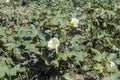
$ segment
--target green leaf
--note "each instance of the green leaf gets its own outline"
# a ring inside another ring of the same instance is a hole
[[[96,49],[92,49],[94,48],[90,49],[95,53],[96,53],[94,57],[93,56],[94,60],[95,60],[99,62],[103,62],[101,61],[105,60],[105,54],[100,52]]]
[[[103,54],[98,54],[94,56],[94,60],[99,61],[97,62],[101,62],[105,60],[105,55]]]
[[[80,61],[84,61],[84,58],[82,53],[80,52],[72,52],[72,55],[75,56],[75,62],[76,64],[80,64]]]
[[[2,70],[0,66],[0,78],[3,78],[5,75],[5,71],[4,73],[3,68]]]
[[[113,61],[118,65],[120,65],[120,59],[118,58],[117,58]]]
[[[3,78],[5,75],[9,70],[7,66],[2,66],[4,67],[0,66],[0,78]]]
[[[101,52],[96,49],[92,48],[91,47],[92,52],[93,52],[97,54],[101,54]]]
[[[108,60],[111,61],[117,57],[117,54],[115,53],[110,53],[107,57]]]
[[[66,53],[59,53],[58,55],[58,59],[60,59],[61,61],[61,59],[65,61],[67,60],[68,56],[68,54]]]
[[[102,73],[104,68],[101,64],[95,64],[94,67],[94,69],[98,70],[101,74]]]
[[[117,66],[110,67],[110,66],[106,69],[110,72],[118,72]]]
[[[69,73],[66,73],[62,76],[67,80],[74,80],[75,76],[74,72],[67,72]]]
[[[26,49],[30,50],[29,51],[37,53],[38,52],[38,48],[35,48],[37,47],[33,44],[28,44],[30,43],[26,44]]]
[[[111,74],[108,76],[103,78],[102,80],[120,80],[120,72],[116,72],[116,73]]]
[[[13,76],[15,76],[17,72],[17,71],[13,69],[15,68],[11,68],[7,74]]]
[[[58,25],[59,23],[58,19],[57,18],[53,18],[50,23],[53,25]]]
[[[0,25],[0,35],[5,36],[5,31]]]

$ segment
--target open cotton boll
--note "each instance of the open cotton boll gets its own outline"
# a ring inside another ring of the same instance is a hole
[[[71,20],[71,24],[72,23],[74,27],[78,27],[79,21],[77,18],[72,18]]]
[[[49,50],[50,49],[56,49],[56,53],[58,53],[58,48],[60,44],[60,42],[58,38],[55,37],[51,39],[48,43]]]
[[[11,0],[6,0],[6,3],[9,3],[10,1]]]
[[[112,60],[110,63],[110,67],[112,67],[116,66],[114,62]]]
[[[54,48],[59,47],[60,43],[60,41],[55,37],[51,39],[48,43],[48,47],[51,49],[56,49]]]

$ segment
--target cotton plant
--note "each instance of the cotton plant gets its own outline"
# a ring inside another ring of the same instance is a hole
[[[58,52],[58,47],[60,46],[60,42],[58,38],[55,37],[53,38],[49,41],[48,42],[48,48],[51,49],[55,49],[57,54]]]
[[[73,27],[78,27],[79,21],[77,18],[73,18],[72,17],[71,22],[73,25]]]

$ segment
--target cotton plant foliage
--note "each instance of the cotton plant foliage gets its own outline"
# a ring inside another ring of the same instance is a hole
[[[120,76],[120,20],[119,22],[120,16],[120,0],[0,0],[0,80],[90,80],[88,79],[97,80],[119,80]]]

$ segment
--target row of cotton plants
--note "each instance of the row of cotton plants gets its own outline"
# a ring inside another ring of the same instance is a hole
[[[120,23],[119,19],[120,13],[120,4],[119,0],[82,0],[84,1],[78,0],[5,0],[0,1],[0,80],[119,80],[120,76],[120,36]]]

